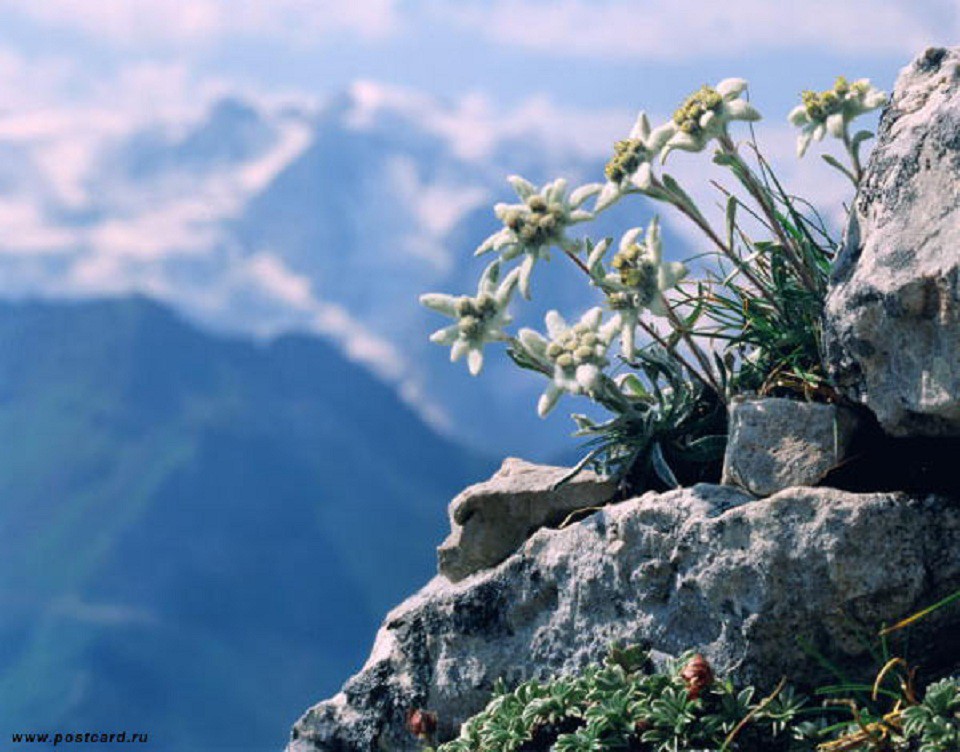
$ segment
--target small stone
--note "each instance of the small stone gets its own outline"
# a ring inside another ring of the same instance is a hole
[[[768,496],[786,488],[797,486],[814,486],[845,458],[860,422],[857,416],[851,409],[827,404],[809,403],[783,398],[735,399],[729,407],[729,436],[724,462],[722,483],[740,486],[756,496]]]
[[[560,488],[553,487],[570,471],[566,468],[531,464],[515,458],[507,458],[497,473],[488,481],[469,487],[452,501],[449,508],[451,533],[438,550],[439,573],[454,582],[481,570],[498,564],[510,555],[538,528],[560,524],[571,512],[608,503],[615,496],[616,484],[587,471],[580,473]]]

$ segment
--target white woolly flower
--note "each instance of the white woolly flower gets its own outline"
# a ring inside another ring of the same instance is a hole
[[[605,167],[606,182],[599,194],[594,210],[601,211],[614,203],[625,193],[632,189],[643,192],[651,188],[653,179],[651,168],[651,160],[659,153],[673,133],[673,126],[669,123],[652,130],[646,113],[641,111],[627,138],[615,143],[614,154]]]
[[[594,214],[579,207],[602,188],[599,183],[582,186],[567,194],[567,180],[558,179],[538,189],[533,184],[519,176],[512,176],[508,179],[523,203],[515,204],[498,203],[493,210],[505,227],[485,240],[476,251],[477,256],[492,251],[499,252],[504,262],[524,255],[520,268],[519,285],[522,294],[529,299],[531,273],[537,260],[549,258],[549,250],[553,245],[574,253],[579,249],[578,243],[566,237],[566,228],[577,223],[593,219]]]
[[[456,323],[436,331],[430,336],[430,342],[451,347],[451,361],[457,361],[466,354],[469,372],[475,376],[481,371],[483,364],[483,346],[488,342],[508,340],[503,330],[512,320],[507,311],[510,301],[519,279],[519,270],[514,270],[498,285],[500,266],[498,261],[485,270],[480,280],[476,297],[456,296],[439,293],[428,293],[420,297],[421,304],[444,315],[455,319]]]
[[[788,121],[801,129],[797,147],[798,156],[803,157],[812,140],[821,141],[827,133],[845,141],[849,138],[848,129],[850,122],[860,115],[883,106],[887,101],[887,94],[873,86],[868,79],[860,79],[851,84],[843,77],[839,77],[833,88],[822,92],[804,91],[801,96],[802,102],[788,114]]]
[[[618,330],[619,322],[616,317],[606,324],[602,323],[603,309],[596,307],[586,312],[576,324],[570,326],[557,311],[549,311],[545,319],[549,340],[532,329],[522,329],[518,336],[522,345],[531,356],[552,370],[552,379],[538,402],[538,413],[542,418],[551,411],[563,393],[591,395],[596,389],[602,378],[603,369],[609,364],[606,354],[612,339]]]
[[[728,123],[732,121],[756,121],[761,119],[760,113],[748,102],[739,96],[748,88],[745,79],[729,78],[720,82],[714,87],[704,86],[689,96],[675,112],[672,119],[673,133],[666,143],[660,156],[662,162],[673,149],[697,152],[702,151],[710,141],[726,134]]]
[[[609,245],[605,241],[594,248],[588,259],[588,267],[596,284],[607,293],[609,305],[618,313],[621,351],[625,358],[632,359],[634,351],[635,331],[640,316],[645,309],[656,316],[667,316],[663,293],[675,287],[687,275],[688,269],[682,262],[664,262],[662,252],[662,242],[658,218],[654,216],[641,243],[642,228],[632,228],[622,236],[618,250],[611,262],[612,271],[605,270],[602,262]]]

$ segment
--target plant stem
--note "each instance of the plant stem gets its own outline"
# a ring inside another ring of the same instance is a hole
[[[654,330],[642,320],[638,320],[638,325],[668,351],[708,388],[716,393],[721,402],[725,402],[723,391],[717,383],[708,362],[700,349],[661,293],[661,301],[674,328],[680,334],[703,369],[703,373],[692,367],[690,363],[677,351],[676,347],[669,344]],[[584,273],[592,280],[592,275],[584,262],[571,251],[563,249],[566,256]]]
[[[711,388],[722,402],[726,402],[723,391],[715,380],[712,368],[703,352],[692,337],[685,325],[677,316],[666,299],[661,292],[660,301],[667,313],[667,317],[676,332],[678,332],[691,351],[703,370]]]
[[[767,218],[786,256],[797,272],[807,289],[812,292],[817,292],[818,288],[809,271],[803,263],[794,246],[793,242],[785,235],[775,209],[764,188],[759,182],[748,165],[744,162],[728,134],[718,137],[718,142],[723,153],[736,161],[742,175],[741,181]]]
[[[708,371],[709,379],[694,367],[676,350],[675,346],[671,346],[668,342],[664,340],[660,334],[648,324],[642,320],[638,320],[638,326],[663,348],[670,353],[698,380],[708,389],[715,392],[723,403],[724,400],[722,393],[717,387],[712,377]]]
[[[735,252],[722,241],[710,225],[697,213],[692,211],[681,200],[677,199],[669,202],[699,227],[726,257],[730,259],[741,273],[753,284],[759,294],[778,311],[783,315],[783,310],[778,302]],[[665,187],[664,191],[669,192]]]
[[[847,152],[851,159],[851,164],[853,171],[854,184],[857,188],[862,180],[863,171],[857,151],[853,149],[848,131],[845,125],[842,139]]]

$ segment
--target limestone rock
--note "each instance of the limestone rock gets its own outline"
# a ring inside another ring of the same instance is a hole
[[[541,527],[560,524],[572,511],[605,504],[615,496],[616,484],[602,479],[590,472],[582,472],[558,489],[553,488],[569,472],[568,468],[531,464],[515,458],[507,458],[498,472],[488,481],[469,487],[452,501],[449,508],[451,533],[438,550],[439,572],[452,581],[457,581],[477,571],[498,564],[510,555],[534,532]]]
[[[869,161],[834,274],[826,305],[825,338],[828,366],[841,387],[851,397],[870,407],[887,433],[898,436],[924,435],[929,436],[960,435],[960,130],[960,48],[929,50],[901,72],[890,105],[882,117],[876,146]]]
[[[856,414],[850,409],[827,404],[809,403],[780,398],[733,400],[729,410],[729,437],[724,460],[723,483],[737,485],[758,496],[768,496],[791,486],[814,486],[846,456],[858,424]]]
[[[759,502],[731,487],[701,485],[660,495],[652,494],[608,506],[579,523],[560,529],[541,529],[501,564],[454,584],[440,575],[386,617],[368,662],[335,697],[310,709],[295,725],[287,752],[413,752],[418,746],[404,728],[406,710],[418,706],[438,713],[440,741],[456,734],[460,723],[483,707],[497,677],[512,685],[532,677],[547,678],[600,659],[611,641],[644,642],[668,655],[696,647],[717,669],[770,688],[784,674],[802,687],[828,680],[799,645],[801,639],[855,675],[874,666],[862,637],[960,588],[960,499],[898,494],[854,494],[826,488],[792,488]],[[960,633],[960,609],[943,609],[910,630],[911,660],[924,662],[929,673],[944,664],[930,651],[938,646],[955,657]]]

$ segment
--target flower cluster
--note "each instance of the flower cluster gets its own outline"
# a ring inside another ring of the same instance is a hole
[[[883,106],[887,101],[887,95],[873,86],[868,79],[861,79],[851,83],[844,77],[838,77],[833,88],[820,92],[808,90],[801,94],[801,103],[791,111],[788,117],[791,124],[801,128],[801,134],[798,139],[797,151],[800,158],[804,155],[812,140],[821,141],[827,133],[848,142],[849,138],[849,124],[854,118]]]
[[[557,311],[549,311],[545,320],[549,341],[533,329],[522,329],[519,333],[519,341],[528,354],[551,370],[552,378],[538,403],[538,414],[542,417],[551,411],[563,393],[591,395],[595,391],[601,379],[603,370],[609,364],[607,353],[611,341],[619,327],[619,321],[617,317],[602,325],[602,308],[594,307],[585,313],[576,324],[571,327]]]
[[[662,255],[662,243],[658,217],[651,220],[641,245],[642,228],[632,228],[622,236],[618,250],[611,262],[612,272],[605,269],[602,262],[609,245],[605,242],[598,244],[589,257],[588,264],[595,284],[606,292],[608,305],[618,313],[622,356],[628,360],[633,359],[635,331],[640,316],[645,310],[656,316],[667,316],[667,309],[663,293],[675,287],[687,274],[687,266],[680,262],[664,262]]]
[[[595,210],[600,211],[613,203],[625,192],[632,188],[641,191],[647,191],[653,186],[652,162],[673,134],[673,126],[669,122],[652,131],[647,114],[641,111],[627,138],[616,142],[614,149],[614,155],[605,166],[606,183],[602,189],[596,203]]]
[[[748,86],[744,79],[728,78],[711,87],[706,85],[689,96],[674,113],[672,120],[675,130],[664,146],[660,156],[662,162],[673,149],[695,152],[702,151],[711,140],[726,135],[728,124],[733,121],[756,121],[762,118],[760,113],[741,96]]]
[[[507,340],[503,330],[512,320],[507,310],[519,277],[519,270],[514,270],[498,285],[500,269],[499,261],[487,268],[480,280],[476,296],[456,296],[438,293],[431,293],[420,296],[421,304],[444,315],[456,319],[456,323],[436,331],[430,337],[431,342],[451,347],[451,361],[456,361],[466,355],[470,373],[477,376],[483,365],[483,346],[489,342]]]
[[[514,363],[549,379],[536,407],[541,417],[552,411],[562,394],[585,395],[615,417],[596,425],[579,422],[581,436],[591,436],[587,459],[598,470],[641,485],[654,476],[668,488],[712,472],[723,454],[725,406],[737,393],[792,394],[830,399],[837,396],[821,361],[820,320],[834,244],[819,218],[804,211],[808,204],[786,192],[762,155],[748,163],[729,127],[736,121],[753,122],[762,117],[746,98],[747,81],[728,78],[689,94],[667,122],[654,128],[642,110],[627,137],[616,142],[601,183],[590,183],[571,190],[563,178],[538,186],[517,175],[507,178],[519,200],[493,207],[502,226],[479,245],[475,255],[494,254],[498,259],[486,269],[475,296],[424,295],[423,304],[455,320],[430,338],[451,348],[451,360],[466,358],[471,375],[482,370],[485,344],[503,341]],[[696,283],[679,287],[689,272],[685,263],[664,260],[659,221],[654,216],[645,232],[638,226],[623,233],[618,241],[570,237],[571,227],[591,220],[624,196],[637,193],[676,212],[701,230],[710,246],[695,257],[717,260]],[[555,310],[546,315],[546,335],[524,327],[515,336],[504,330],[512,320],[507,310],[515,289],[529,300],[533,269],[556,249],[579,270],[605,306],[592,307],[572,326]],[[789,120],[802,128],[799,152],[828,132],[842,138],[850,159],[849,169],[827,154],[824,158],[858,184],[862,175],[858,145],[869,135],[863,130],[851,138],[847,129],[852,119],[881,105],[887,98],[867,82],[839,79],[831,91],[805,94]],[[672,151],[699,152],[715,144],[714,164],[729,169],[741,190],[737,193],[719,185],[726,198],[725,227],[718,229],[679,182],[658,168]],[[615,372],[608,351],[616,338],[621,348]],[[745,225],[737,218],[748,215],[759,222]],[[500,283],[500,269],[512,267]],[[649,339],[637,343],[638,329]]]
[[[566,228],[571,225],[592,219],[594,214],[579,208],[602,187],[598,184],[585,185],[575,190],[567,196],[567,180],[557,179],[538,190],[532,183],[518,176],[507,178],[523,203],[513,204],[499,203],[494,208],[495,214],[505,227],[487,238],[476,251],[477,256],[492,251],[499,252],[504,262],[525,255],[520,267],[519,286],[524,297],[529,298],[531,272],[537,260],[549,258],[549,250],[553,245],[575,253],[579,245],[565,235]]]

